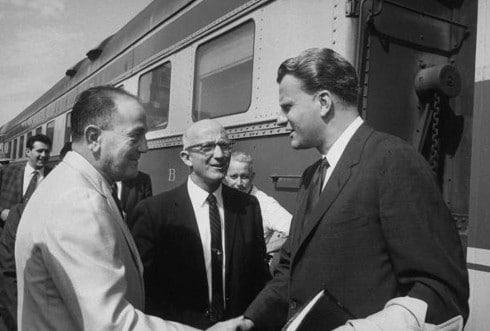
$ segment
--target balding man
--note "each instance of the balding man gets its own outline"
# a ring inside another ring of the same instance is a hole
[[[124,222],[117,198],[113,196],[111,188],[116,181],[137,176],[139,156],[147,151],[145,135],[147,128],[145,110],[135,97],[119,89],[103,86],[91,88],[81,94],[73,108],[71,120],[73,142],[72,149],[33,195],[25,209],[18,228],[15,249],[18,280],[18,330],[142,330],[191,330],[192,328],[143,314],[144,300],[143,270],[137,250],[129,231]]]
[[[260,209],[256,198],[223,185],[222,181],[228,166],[232,144],[222,126],[214,120],[202,120],[190,126],[183,136],[183,149],[180,153],[181,160],[190,168],[190,175],[186,182],[177,188],[144,200],[137,205],[132,222],[132,232],[145,266],[145,281],[147,297],[147,312],[166,319],[178,321],[200,328],[205,328],[220,320],[240,315],[263,287],[270,277],[265,259],[265,247]]]

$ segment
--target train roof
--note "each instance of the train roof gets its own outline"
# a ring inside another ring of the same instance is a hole
[[[7,123],[0,127],[0,137],[20,123],[24,121],[60,96],[69,91],[87,77],[101,68],[107,63],[126,50],[162,23],[174,15],[189,4],[195,0],[155,0],[145,8],[118,31],[105,39],[93,49],[89,50],[84,58],[67,70],[65,76],[29,106]]]

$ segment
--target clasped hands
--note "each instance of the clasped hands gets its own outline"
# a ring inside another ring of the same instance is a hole
[[[254,323],[251,320],[246,318],[242,316],[240,316],[229,320],[217,323],[211,327],[206,330],[208,331],[246,331],[250,330],[254,327]]]

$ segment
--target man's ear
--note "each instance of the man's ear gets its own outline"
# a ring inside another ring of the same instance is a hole
[[[319,92],[318,93],[318,97],[321,107],[320,113],[322,117],[325,117],[333,108],[333,101],[332,94],[327,90],[323,90]]]
[[[98,152],[100,149],[100,142],[102,130],[98,127],[94,125],[90,125],[85,128],[84,132],[84,136],[87,144],[92,151],[93,152]]]
[[[181,159],[184,163],[186,165],[189,167],[193,166],[192,165],[192,163],[190,159],[190,156],[188,152],[189,151],[183,150],[179,153]]]

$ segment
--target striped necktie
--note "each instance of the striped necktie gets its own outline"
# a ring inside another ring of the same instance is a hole
[[[35,190],[37,186],[37,183],[39,175],[39,171],[37,170],[35,170],[32,174],[31,180],[30,181],[23,198],[23,202],[27,202],[31,197]]]
[[[209,206],[209,212],[211,236],[211,254],[212,276],[212,298],[210,306],[210,318],[213,322],[221,320],[224,314],[223,282],[223,257],[220,216],[216,202],[216,197],[212,194],[210,194],[207,199]]]

